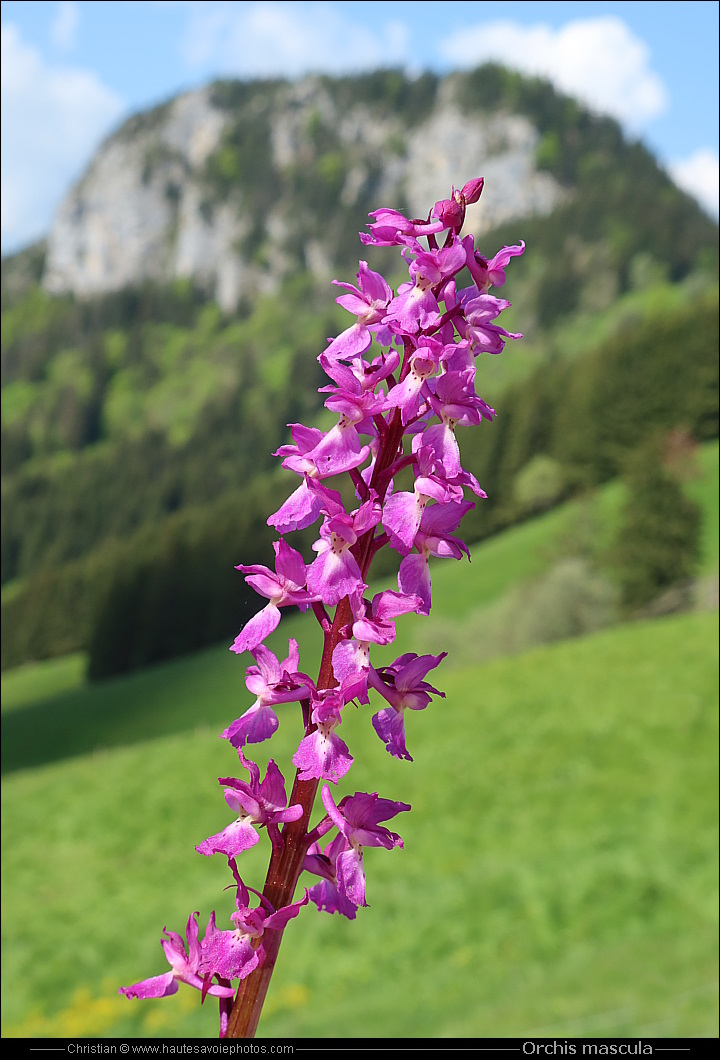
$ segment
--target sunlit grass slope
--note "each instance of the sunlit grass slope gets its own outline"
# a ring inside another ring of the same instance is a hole
[[[464,670],[436,672],[447,698],[408,718],[408,744],[414,764],[392,760],[371,730],[369,708],[352,711],[340,730],[357,762],[338,794],[364,789],[413,804],[393,825],[405,839],[405,849],[366,851],[369,906],[353,923],[307,909],[289,926],[260,1034],[267,1036],[381,1037],[586,1036],[716,1036],[716,836],[717,614],[694,614],[622,627]],[[191,848],[230,819],[214,778],[232,772],[237,760],[212,721],[190,730],[17,773],[3,783],[3,1034],[7,1036],[216,1035],[216,1009],[183,986],[178,997],[156,1002],[130,1002],[116,995],[117,987],[167,969],[158,940],[163,925],[182,932],[189,912],[198,908],[202,924],[215,907],[223,927],[232,904],[224,858],[204,859]],[[289,705],[271,747],[277,762],[286,763],[300,734],[297,712]],[[260,849],[247,854],[241,868],[249,885],[261,886],[267,857],[266,836]],[[215,695],[197,676],[194,694],[201,710]],[[128,687],[147,704],[139,679]]]

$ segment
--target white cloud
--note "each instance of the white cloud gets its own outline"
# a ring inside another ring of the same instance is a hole
[[[412,62],[409,24],[395,20],[381,26],[352,21],[341,5],[325,3],[291,3],[275,0],[243,4],[210,2],[189,6],[190,18],[184,42],[184,59],[193,70],[208,69],[243,77],[273,76],[296,77],[311,71],[342,73],[388,66],[407,66]],[[548,78],[561,90],[579,98],[594,109],[615,116],[634,132],[642,130],[648,121],[666,111],[669,99],[663,82],[651,66],[649,49],[618,16],[607,16],[571,21],[556,29],[545,25],[524,26],[510,21],[497,21],[467,26],[437,40],[436,55],[448,68],[467,67],[494,60],[529,74]]]
[[[75,45],[79,19],[79,10],[76,3],[71,0],[60,0],[56,16],[51,27],[51,39],[56,47],[63,50],[69,50]]]
[[[193,10],[184,45],[185,60],[195,69],[208,65],[242,77],[279,76],[293,78],[308,72],[344,73],[390,65],[402,65],[407,61],[409,33],[404,23],[392,20],[380,27],[354,23],[329,3],[304,4],[273,2],[236,5],[226,4],[207,4]]]
[[[81,69],[48,65],[36,50],[23,42],[15,25],[2,25],[1,47],[2,69],[2,191],[1,220],[3,252],[8,252],[44,235],[48,229],[55,209],[71,181],[78,176],[99,141],[125,109],[123,101],[92,73]]]
[[[597,111],[613,115],[636,132],[650,119],[664,112],[668,103],[666,90],[661,80],[651,68],[649,50],[645,43],[635,36],[622,20],[612,15],[573,21],[557,29],[545,25],[525,26],[510,22],[489,22],[483,25],[470,26],[441,40],[439,46],[440,54],[450,65],[468,67],[487,61],[496,61],[525,73],[547,78],[561,90],[580,99]]]
[[[719,198],[720,194],[720,160],[717,153],[708,149],[700,149],[686,159],[674,162],[668,168],[673,178],[679,187],[696,197],[706,211],[712,216],[717,218],[720,214]]]

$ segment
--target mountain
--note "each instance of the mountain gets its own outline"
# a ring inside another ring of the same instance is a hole
[[[566,459],[555,435],[552,386],[571,386],[555,362],[593,356],[578,372],[601,382],[610,401],[622,377],[623,348],[648,372],[644,351],[655,347],[666,379],[679,378],[689,394],[673,403],[673,385],[644,409],[626,407],[638,429],[622,427],[625,446],[652,425],[680,422],[705,439],[717,431],[711,367],[705,365],[714,309],[708,291],[717,273],[717,226],[668,176],[640,143],[627,141],[615,121],[589,112],[545,83],[487,65],[469,73],[411,78],[393,70],[346,78],[311,77],[299,82],[217,82],[131,118],[101,145],[87,172],[68,195],[45,242],[2,262],[2,491],[3,665],[87,646],[103,598],[116,595],[105,627],[137,612],[185,614],[183,634],[170,628],[157,658],[222,637],[241,620],[232,563],[256,562],[270,541],[264,518],[288,487],[271,454],[286,438],[286,424],[322,415],[317,354],[345,324],[328,280],[352,280],[359,257],[371,257],[357,239],[369,211],[385,205],[418,216],[470,177],[484,175],[487,185],[470,221],[489,257],[504,243],[528,242],[504,290],[513,302],[511,327],[525,333],[523,347],[485,363],[485,394],[507,411],[485,453],[469,457],[494,492],[473,525],[479,537],[514,519],[511,480],[536,451]],[[619,469],[611,441],[603,441],[602,467],[576,436],[561,494]],[[181,593],[177,572],[194,585],[192,606],[168,603],[166,585]],[[394,280],[396,264],[380,250],[370,262]],[[153,591],[156,602],[138,604],[138,593]],[[606,356],[594,349],[606,338],[614,343]],[[603,379],[604,363],[614,365],[612,379]],[[510,382],[519,390],[501,400]]]
[[[308,78],[297,83],[220,83],[183,95],[154,110],[133,117],[101,145],[84,177],[67,196],[49,235],[44,287],[53,293],[100,294],[148,279],[161,282],[190,277],[202,283],[226,311],[234,310],[242,298],[277,289],[283,278],[304,267],[328,279],[334,266],[353,252],[358,220],[384,202],[401,203],[417,217],[456,183],[482,169],[493,192],[478,215],[478,227],[489,228],[514,217],[549,213],[564,197],[564,189],[551,173],[539,170],[535,160],[541,135],[527,116],[491,110],[467,112],[462,104],[457,77],[441,81],[429,75],[414,82],[392,73],[351,81]]]

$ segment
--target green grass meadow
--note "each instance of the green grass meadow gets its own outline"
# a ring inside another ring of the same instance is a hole
[[[432,677],[448,697],[406,718],[411,764],[390,758],[369,724],[376,706],[348,709],[340,731],[357,762],[336,795],[367,789],[413,805],[391,825],[404,838],[404,849],[366,851],[368,907],[352,922],[307,908],[287,928],[259,1037],[714,1037],[717,1028],[717,611],[701,611],[605,628],[602,632],[471,665],[442,664]],[[173,999],[130,1003],[116,989],[168,969],[159,942],[163,925],[182,933],[190,911],[199,910],[202,927],[213,908],[223,928],[233,905],[225,859],[200,857],[192,847],[231,820],[215,778],[235,772],[236,755],[217,733],[250,705],[241,661],[223,647],[93,687],[83,684],[81,657],[43,663],[3,675],[3,957],[2,1032],[4,1037],[215,1037],[218,1008],[184,986]],[[539,576],[555,562],[586,508],[568,505],[474,548],[472,563],[436,562],[432,576],[438,621],[462,623],[523,580]],[[701,451],[702,474],[687,485],[705,512],[702,574],[717,573],[717,444]],[[289,703],[273,741],[257,749],[263,766],[271,752],[284,771],[300,736],[299,711]],[[301,666],[310,670],[319,642],[311,617],[284,620],[271,645],[279,653],[290,634],[301,642]],[[622,492],[613,485],[594,499],[593,525],[605,536],[616,518]],[[246,882],[261,889],[269,849],[265,837],[240,865]],[[410,650],[421,619],[404,616],[396,651]]]

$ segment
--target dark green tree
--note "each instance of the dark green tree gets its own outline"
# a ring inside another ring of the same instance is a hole
[[[697,569],[700,548],[701,514],[699,507],[685,496],[679,482],[664,467],[661,458],[662,448],[657,438],[652,438],[636,450],[628,460],[625,478],[628,493],[618,531],[609,551],[608,559],[620,582],[623,602],[628,610],[633,611],[643,607],[671,586],[691,578]]]

